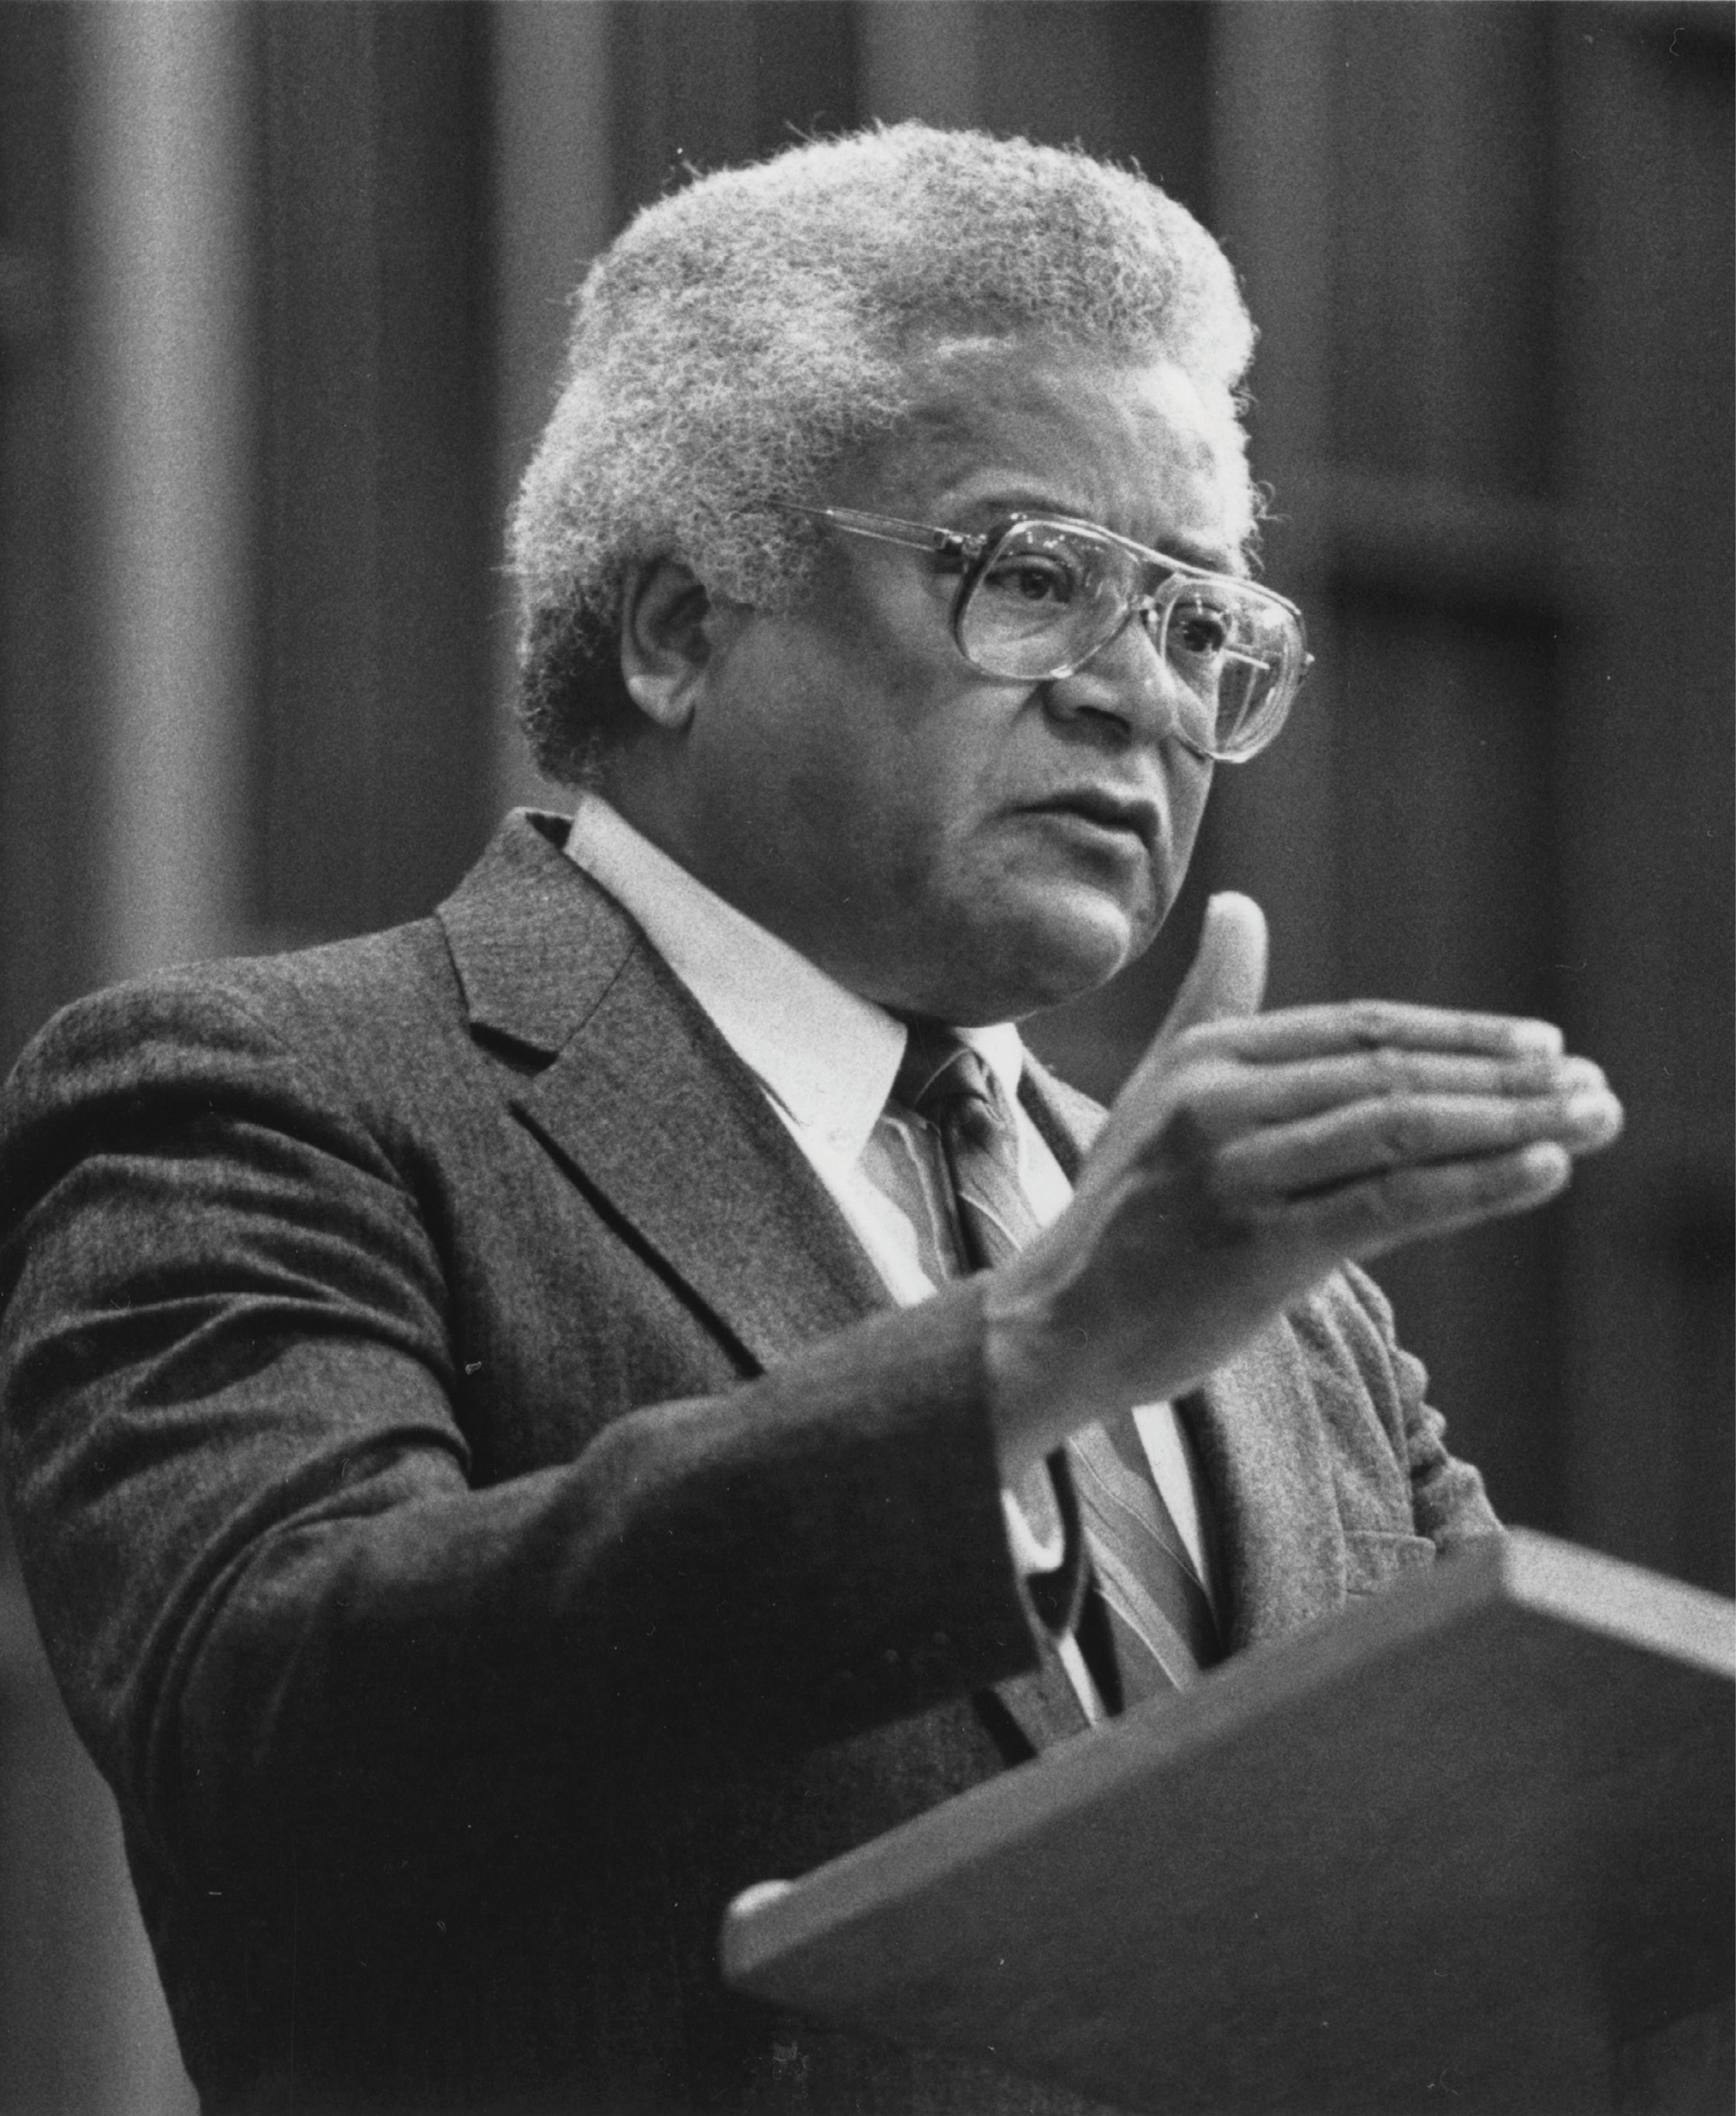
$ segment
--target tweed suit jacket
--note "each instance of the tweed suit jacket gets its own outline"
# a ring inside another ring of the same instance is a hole
[[[0,1118],[0,1457],[26,1582],[72,1717],[118,1797],[134,1874],[189,2067],[210,2110],[991,2111],[1078,2109],[1044,2088],[798,2022],[721,1989],[714,1936],[727,1898],[748,1882],[799,1871],[1080,1730],[1031,1621],[1005,1547],[987,1411],[979,1292],[968,1281],[901,1312],[753,1081],[620,909],[561,855],[556,821],[519,815],[436,918],[328,949],[175,972],[84,1002],[52,1023],[14,1074]],[[1217,1529],[1235,1648],[1269,1645],[1494,1524],[1475,1473],[1451,1458],[1377,1290],[1351,1271],[1288,1315],[1185,1406]],[[1032,1067],[1027,1106],[1071,1168],[1101,1113]]]

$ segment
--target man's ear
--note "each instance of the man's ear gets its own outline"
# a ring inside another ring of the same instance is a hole
[[[665,555],[633,568],[626,581],[623,599],[620,650],[623,684],[634,704],[660,728],[671,733],[683,731],[693,716],[712,657],[715,609],[704,583],[680,560]]]

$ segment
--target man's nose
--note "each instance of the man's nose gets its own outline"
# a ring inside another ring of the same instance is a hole
[[[1046,689],[1051,710],[1061,717],[1093,718],[1113,725],[1126,740],[1156,743],[1180,734],[1198,714],[1198,702],[1193,699],[1141,619],[1135,614],[1097,654],[1069,676],[1052,679]]]

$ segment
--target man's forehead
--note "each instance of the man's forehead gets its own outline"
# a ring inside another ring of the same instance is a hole
[[[1226,458],[1223,436],[1209,417],[1192,379],[1171,361],[1062,344],[1046,336],[954,339],[925,350],[910,363],[912,402],[906,418],[870,453],[852,484],[861,503],[915,510],[940,508],[957,526],[1005,508],[1047,510],[1092,519],[1146,542],[1163,532],[1173,545],[1184,536],[1203,562],[1229,563],[1235,553],[1234,513],[1241,488],[1241,461]]]

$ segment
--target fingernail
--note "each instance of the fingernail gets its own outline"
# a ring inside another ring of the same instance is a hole
[[[1558,1187],[1571,1178],[1571,1160],[1565,1148],[1554,1142],[1543,1142],[1527,1148],[1520,1158],[1526,1181],[1541,1186]]]
[[[1613,1131],[1619,1120],[1618,1107],[1606,1091],[1581,1090],[1568,1095],[1563,1107],[1563,1119],[1576,1133],[1600,1136]]]
[[[1563,1038],[1561,1031],[1555,1025],[1543,1021],[1522,1020],[1513,1023],[1512,1032],[1514,1048],[1530,1053],[1542,1053],[1552,1057],[1560,1057],[1563,1048]]]
[[[1575,1055],[1561,1060],[1561,1072],[1577,1091],[1607,1091],[1607,1081],[1600,1068],[1590,1059]]]

